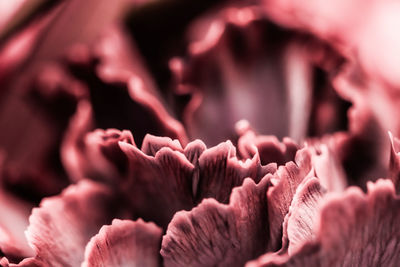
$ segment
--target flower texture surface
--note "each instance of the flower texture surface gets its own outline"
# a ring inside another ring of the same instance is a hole
[[[390,0],[348,1],[248,0],[244,1],[178,0],[86,0],[28,0],[0,1],[0,267],[43,267],[208,266],[251,267],[274,266],[398,266],[400,261],[400,133],[400,38],[396,31],[400,25],[400,4]]]

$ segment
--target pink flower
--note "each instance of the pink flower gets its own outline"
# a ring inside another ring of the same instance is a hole
[[[295,0],[279,1],[271,0],[238,2],[218,1],[90,1],[67,0],[52,2],[44,1],[36,6],[23,1],[0,11],[0,189],[0,266],[305,266],[395,266],[399,260],[399,178],[400,169],[398,108],[397,39],[392,32],[398,22],[396,15],[399,5],[386,1],[353,2],[339,1],[300,3]]]

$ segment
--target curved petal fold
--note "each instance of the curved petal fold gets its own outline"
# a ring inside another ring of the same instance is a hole
[[[86,247],[85,256],[85,260],[81,267],[102,267],[113,266],[117,267],[130,266],[144,266],[155,267],[160,266],[160,257],[159,253],[162,231],[163,230],[152,223],[147,223],[141,220],[136,221],[122,220],[114,219],[111,225],[103,226],[99,233],[92,238]]]
[[[323,202],[314,230],[315,238],[311,241],[306,241],[291,255],[266,254],[258,259],[247,264],[248,267],[271,266],[352,266],[356,265],[365,266],[396,266],[399,260],[399,250],[400,236],[397,228],[400,218],[398,209],[400,199],[395,193],[394,184],[389,180],[379,180],[374,183],[368,183],[368,193],[363,193],[359,188],[353,187],[348,188],[344,194],[329,194]]]
[[[96,234],[102,225],[108,224],[117,215],[117,211],[114,206],[115,200],[110,189],[94,182],[86,180],[84,180],[75,185],[71,185],[61,193],[61,195],[44,199],[39,208],[34,208],[31,216],[29,219],[30,224],[26,232],[29,244],[31,245],[36,253],[36,259],[49,266],[78,266],[83,262],[85,246],[89,242],[90,238]]]
[[[213,199],[206,199],[198,206],[190,211],[181,211],[174,216],[163,239],[161,252],[166,266],[242,266],[247,260],[255,257],[267,249],[269,244],[268,219],[266,196],[266,191],[268,187],[268,179],[264,178],[256,185],[252,179],[245,179],[243,185],[234,189],[228,205],[219,203]]]

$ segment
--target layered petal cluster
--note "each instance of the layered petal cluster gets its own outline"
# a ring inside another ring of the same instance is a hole
[[[397,266],[400,259],[400,126],[398,118],[400,112],[398,39],[393,31],[400,22],[396,15],[400,6],[392,1],[313,1],[305,3],[294,0],[201,1],[167,0],[162,1],[102,0],[18,1],[0,3],[0,267],[191,266],[372,266]]]

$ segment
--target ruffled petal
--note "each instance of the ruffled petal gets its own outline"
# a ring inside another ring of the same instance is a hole
[[[87,133],[90,123],[90,115],[92,111],[88,102],[81,102],[78,108],[78,113],[71,122],[70,127],[63,144],[61,152],[62,159],[71,179],[77,181],[88,177],[92,179],[104,182],[112,185],[116,185],[122,177],[126,174],[128,162],[126,157],[119,147],[118,142],[123,141],[127,143],[134,144],[132,134],[128,131],[120,131],[115,129],[101,130],[100,129]],[[85,123],[88,127],[84,126]]]
[[[400,5],[396,2],[386,1],[372,1],[367,4],[362,1],[354,1],[350,2],[344,1],[313,1],[305,5],[298,1],[287,1],[263,0],[265,10],[271,18],[277,22],[286,26],[295,28],[311,32],[323,39],[327,39],[330,43],[339,48],[352,60],[354,60],[353,56],[357,55],[356,60],[365,74],[372,76],[378,81],[382,81],[391,87],[398,88],[400,84],[398,69],[398,65],[400,55],[396,48],[399,45],[400,39],[393,38],[391,30],[386,30],[390,27],[396,27],[400,22],[397,15],[400,9]],[[367,21],[363,20],[366,16],[370,19]],[[380,54],[375,52],[380,50]]]
[[[284,63],[282,59],[285,53],[287,34],[278,35],[276,29],[263,18],[255,7],[228,7],[221,10],[212,12],[193,24],[189,30],[190,42],[188,49],[188,56],[180,60],[175,58],[171,63],[177,82],[177,93],[188,94],[192,95],[190,101],[183,111],[183,120],[191,138],[200,138],[208,145],[216,145],[220,140],[231,139],[235,136],[234,124],[238,121],[246,118],[255,127],[257,131],[266,134],[275,134],[280,138],[288,134],[288,104],[286,100],[286,87],[282,71]],[[268,38],[266,42],[264,35]]]
[[[268,179],[264,178],[259,184],[255,184],[253,180],[249,179],[245,180],[242,186],[234,189],[230,201],[229,205],[219,203],[212,199],[206,199],[197,207],[189,211],[182,211],[177,213],[172,220],[163,239],[161,252],[165,266],[242,266],[247,260],[255,257],[267,249],[269,243],[268,222],[268,218],[266,198],[266,192],[268,185]]]
[[[198,167],[199,173],[199,178],[198,189],[196,193],[196,199],[199,201],[204,198],[211,197],[222,203],[228,203],[232,187],[240,186],[245,178],[250,177],[257,183],[259,182],[262,177],[271,172],[274,172],[275,168],[274,166],[261,166],[259,158],[257,154],[250,159],[243,161],[239,160],[236,155],[236,149],[230,141],[227,141],[204,151],[199,158],[199,163]]]
[[[8,262],[7,258],[3,257],[0,259],[0,266],[3,267],[9,267],[9,260]]]
[[[119,142],[121,149],[128,158],[129,166],[128,178],[119,186],[128,199],[136,216],[148,220],[152,220],[162,226],[166,226],[174,213],[178,210],[185,209],[189,209],[193,206],[192,187],[192,178],[194,167],[186,158],[182,152],[174,151],[168,147],[164,147],[158,151],[154,157],[146,155],[139,149],[129,143]]]
[[[348,181],[349,176],[345,171],[345,161],[347,157],[348,150],[352,148],[353,141],[350,133],[339,132],[338,133],[325,135],[320,138],[311,138],[307,139],[306,146],[307,153],[311,160],[312,167],[322,186],[329,192],[342,192],[350,181]]]
[[[182,119],[191,138],[200,138],[207,144],[215,145],[222,139],[235,139],[234,124],[245,118],[253,125],[257,132],[264,134],[274,134],[279,138],[289,136],[298,142],[303,141],[309,134],[320,135],[346,127],[346,111],[349,105],[337,96],[332,87],[330,78],[344,60],[330,45],[310,35],[282,28],[273,23],[266,17],[258,6],[236,6],[222,7],[207,14],[189,26],[189,43],[187,56],[182,58],[173,58],[170,63],[176,85],[176,93],[181,96],[190,96],[190,100],[182,110]]]
[[[315,227],[315,240],[305,243],[292,255],[286,255],[267,254],[246,265],[250,267],[269,266],[390,266],[396,266],[400,259],[399,247],[400,237],[397,227],[400,220],[399,209],[400,199],[395,193],[393,183],[389,180],[378,180],[377,183],[368,183],[368,193],[364,194],[361,190],[355,187],[348,188],[343,195],[332,195],[325,200]]]
[[[395,137],[389,132],[389,136],[391,144],[391,150],[389,168],[389,175],[392,180],[398,194],[400,191],[400,141],[399,139]]]
[[[2,260],[4,259],[4,262],[0,261],[0,262],[0,266],[5,267],[46,267],[46,265],[42,262],[34,258],[27,258],[23,260],[19,263],[17,264],[9,263],[7,259],[4,258]],[[5,265],[1,265],[1,264],[3,264]]]
[[[202,141],[197,140],[190,143],[183,148],[178,140],[173,140],[167,137],[159,137],[148,135],[144,138],[141,150],[137,148],[129,131],[120,131],[113,129],[105,130],[97,130],[82,137],[85,143],[80,143],[75,150],[65,150],[64,157],[67,163],[71,174],[75,174],[81,178],[86,177],[110,184],[128,200],[135,217],[154,221],[165,228],[175,212],[183,209],[189,210],[200,202],[204,198],[212,197],[223,203],[227,203],[233,187],[241,185],[246,177],[250,177],[257,182],[266,174],[275,172],[276,168],[273,163],[262,167],[257,152],[251,159],[241,160],[236,157],[236,149],[230,141],[208,149]]]
[[[386,133],[389,129],[396,137],[399,133],[400,125],[396,118],[399,111],[399,99],[398,90],[400,82],[396,74],[399,54],[396,48],[400,39],[393,38],[390,28],[395,27],[400,21],[394,14],[400,9],[399,4],[386,1],[373,1],[367,4],[361,1],[348,2],[344,1],[314,1],[305,5],[298,1],[283,1],[265,0],[263,6],[270,19],[287,27],[309,32],[330,43],[346,61],[341,68],[337,68],[331,80],[332,86],[341,98],[351,102],[352,106],[348,113],[348,127],[352,140],[345,149],[347,154],[352,154],[347,157],[345,169],[354,184],[359,184],[365,187],[365,181],[380,177],[387,177],[386,167],[389,145],[385,138]],[[316,119],[322,114],[337,114],[330,109],[332,101],[322,101],[321,106],[313,111]],[[325,125],[324,120],[319,120],[318,127]],[[369,17],[368,23],[362,18]]]
[[[275,169],[274,165],[262,166],[257,155],[245,161],[239,160],[236,156],[236,149],[229,140],[215,147],[207,149],[201,141],[195,141],[188,144],[184,149],[175,141],[159,137],[147,136],[143,145],[142,151],[129,144],[120,142],[121,148],[128,157],[131,171],[126,181],[120,186],[132,203],[134,212],[138,212],[137,216],[154,221],[165,227],[175,212],[183,209],[189,210],[205,198],[211,197],[223,203],[227,203],[233,188],[242,184],[245,177],[250,177],[257,182],[267,173],[273,173]],[[161,207],[156,215],[151,209],[146,209],[150,207]],[[144,154],[143,150],[155,156]]]
[[[284,138],[282,143],[274,136],[257,135],[251,130],[240,129],[239,131],[247,131],[241,135],[238,141],[238,149],[243,158],[251,158],[258,152],[262,165],[266,165],[270,163],[275,163],[278,165],[283,165],[290,161],[294,161],[295,157],[298,147],[295,142],[288,138]]]
[[[146,223],[141,220],[136,221],[120,220],[114,219],[111,226],[103,226],[98,234],[91,239],[86,248],[85,255],[85,260],[81,267],[100,266],[122,266],[144,266],[155,267],[160,266],[160,258],[159,253],[162,231],[161,229],[152,223]]]
[[[201,15],[206,11],[226,2],[225,0],[208,0],[188,2],[178,0],[154,2],[143,0],[133,2],[145,3],[144,5],[132,11],[127,17],[125,21],[129,34],[135,39],[140,54],[144,59],[150,71],[162,92],[168,94],[168,84],[170,76],[168,66],[168,62],[171,57],[184,53],[186,48],[187,40],[185,35],[188,24],[194,19]],[[153,19],[157,16],[157,20]]]
[[[69,183],[59,157],[59,148],[70,118],[75,112],[80,98],[84,97],[84,89],[79,82],[64,74],[63,69],[56,65],[44,69],[39,76],[24,88],[24,92],[9,95],[2,106],[0,126],[8,129],[0,134],[0,146],[7,152],[4,181],[3,182],[8,189],[18,193],[21,197],[33,200],[38,203],[42,197],[58,193]],[[12,117],[13,122],[9,123]]]
[[[282,233],[282,226],[285,217],[288,212],[297,188],[305,178],[314,176],[310,155],[307,149],[302,149],[297,152],[295,162],[286,163],[285,166],[281,166],[278,170],[271,178],[274,185],[268,191],[268,212],[270,220],[270,233],[271,243],[274,249],[279,249]]]
[[[101,4],[95,1],[87,1],[83,3],[76,1],[63,5],[58,5],[61,1],[25,1],[9,25],[14,33],[30,22],[30,26],[11,38],[10,42],[2,49],[0,57],[0,81],[2,94],[7,90],[7,94],[1,97],[1,106],[0,127],[8,130],[0,134],[0,144],[8,153],[7,161],[11,163],[7,167],[16,179],[10,182],[12,187],[19,191],[25,197],[38,202],[41,197],[58,193],[67,185],[66,178],[59,159],[59,146],[70,116],[75,112],[75,99],[68,98],[60,87],[66,86],[72,91],[75,87],[73,83],[64,83],[56,79],[60,76],[57,67],[51,66],[49,71],[45,71],[50,85],[43,90],[36,88],[30,90],[35,81],[33,77],[45,61],[59,56],[62,51],[73,42],[92,39],[105,24],[109,23],[120,3],[111,5]],[[56,5],[58,6],[51,12],[43,12]],[[91,12],[92,7],[96,7],[96,12]],[[1,31],[1,43],[4,36]],[[81,23],[86,25],[83,30]],[[68,21],[74,21],[73,25]]]
[[[342,160],[349,179],[354,184],[361,185],[364,189],[367,181],[375,179],[379,177],[387,177],[387,163],[389,160],[389,150],[390,146],[387,137],[387,130],[392,131],[395,135],[400,132],[400,128],[396,118],[399,111],[398,98],[392,89],[387,90],[381,85],[376,84],[373,77],[366,76],[360,68],[357,62],[352,62],[344,66],[333,81],[334,86],[339,95],[353,104],[348,112],[349,135],[339,148]]]
[[[164,147],[168,147],[174,151],[184,152],[182,146],[178,140],[172,140],[171,138],[167,137],[158,137],[148,134],[144,138],[141,149],[146,155],[153,156],[155,156],[157,152],[163,148]]]
[[[35,251],[37,260],[42,261],[45,265],[54,266],[79,266],[82,262],[84,258],[84,250],[91,237],[95,235],[102,225],[110,223],[111,220],[118,212],[114,206],[112,193],[108,188],[90,181],[84,180],[75,185],[72,185],[63,191],[61,195],[45,199],[41,203],[40,207],[34,209],[30,218],[29,217],[30,224],[26,233],[28,241]]]
[[[95,126],[99,128],[107,128],[128,129],[133,132],[136,142],[140,145],[145,135],[149,133],[179,139],[184,145],[188,141],[183,126],[173,116],[162,99],[158,90],[142,62],[133,42],[124,31],[121,25],[116,25],[106,31],[94,47],[77,47],[71,50],[69,63],[71,73],[86,84],[89,90]]]
[[[287,251],[289,255],[300,248],[307,241],[313,241],[315,236],[314,230],[316,221],[319,213],[321,202],[326,191],[321,185],[319,179],[312,177],[304,180],[297,189],[290,207],[288,215],[285,219],[284,228],[284,243],[287,237],[288,244]]]
[[[68,174],[69,178],[73,181],[78,181],[86,177],[86,165],[90,165],[85,158],[86,155],[84,149],[85,149],[84,138],[87,133],[93,128],[92,112],[92,108],[89,101],[83,100],[78,104],[76,112],[70,121],[60,148],[60,154],[61,160],[65,169]]]
[[[1,87],[0,92],[0,96],[12,88],[8,87],[13,84],[13,79],[22,74],[26,75],[26,71],[23,66],[34,52],[41,38],[54,20],[60,8],[54,8],[57,10],[51,10],[54,6],[59,7],[62,1],[42,1],[33,3],[25,0],[19,0],[15,1],[1,3],[0,20],[0,83]]]

